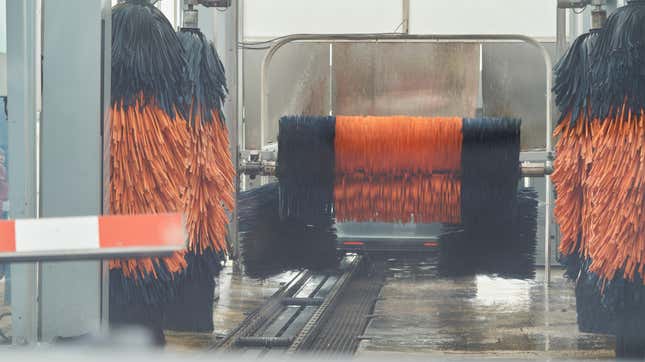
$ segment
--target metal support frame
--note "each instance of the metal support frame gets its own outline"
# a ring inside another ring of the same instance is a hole
[[[243,94],[243,50],[238,47],[238,41],[243,38],[243,0],[233,0],[232,6],[223,12],[216,12],[215,28],[216,32],[215,41],[219,49],[225,49],[220,52],[224,66],[227,72],[227,79],[229,94],[223,107],[229,133],[231,158],[234,165],[238,165],[240,158],[240,125],[243,121],[243,110],[242,106]],[[229,225],[229,233],[231,240],[231,257],[234,261],[234,272],[240,271],[240,265],[239,261],[240,253],[239,241],[237,237],[238,231],[238,222],[237,217],[238,213],[237,205],[231,213],[231,221]],[[237,172],[235,178],[236,194],[239,194],[240,176]],[[237,196],[234,201],[237,204]]]
[[[97,214],[101,211],[102,193],[102,127],[108,116],[105,106],[109,104],[110,26],[111,2],[107,0],[60,0],[56,1],[25,0],[7,2],[9,131],[10,165],[10,216],[15,219],[36,218],[42,213],[52,216]],[[101,311],[105,310],[106,288],[101,288],[101,280],[107,288],[106,275],[97,261],[81,263],[12,264],[12,303],[14,344],[26,344],[49,340],[53,334],[67,336],[86,331],[98,332],[101,322]],[[85,15],[70,21],[64,13],[70,6]],[[40,121],[41,97],[44,111],[42,127],[39,133]],[[41,91],[41,76],[47,80]],[[75,320],[69,315],[76,315],[80,318]],[[69,46],[60,47],[61,41]],[[90,280],[91,288],[84,283]]]
[[[551,58],[545,47],[534,38],[522,35],[510,34],[494,34],[490,35],[478,34],[465,35],[405,34],[332,34],[328,35],[312,34],[298,34],[285,37],[275,42],[266,54],[261,67],[261,98],[260,131],[261,149],[266,146],[266,126],[268,122],[268,112],[270,91],[268,81],[270,66],[275,55],[285,45],[295,42],[331,43],[390,42],[433,42],[437,43],[460,42],[474,42],[479,43],[509,41],[515,41],[530,44],[539,50],[544,60],[546,76],[545,103],[546,117],[545,121],[546,129],[546,152],[545,167],[550,170],[553,160],[552,143],[553,121],[552,102],[552,70],[553,66]],[[548,173],[545,177],[545,253],[545,283],[550,283],[551,263],[551,219],[552,187]],[[240,164],[236,162],[236,167],[239,175]],[[234,234],[234,240],[238,240],[238,235]]]
[[[37,146],[38,142],[36,129],[39,115],[40,93],[40,0],[35,0],[7,1],[7,66],[9,139],[9,181],[10,217],[14,219],[37,217]],[[12,312],[13,316],[12,333],[14,344],[23,344],[35,341],[38,337],[39,296],[38,283],[38,265],[35,263],[11,264]]]
[[[109,116],[110,82],[110,58],[106,58],[111,41],[111,0],[48,0],[43,2],[43,116],[41,131],[41,181],[40,210],[43,217],[57,217],[99,215],[103,210],[104,195],[103,142],[104,125]],[[102,312],[107,298],[107,290],[102,283],[107,280],[101,261],[73,261],[69,262],[43,262],[41,280],[41,341],[48,342],[57,337],[67,337],[101,333]],[[84,16],[69,18],[68,13],[70,7]]]
[[[407,34],[411,33],[410,32],[410,0],[402,0],[402,33]]]
[[[567,37],[566,30],[566,24],[567,10],[558,7],[556,17],[556,57],[559,59],[566,51],[568,47]]]

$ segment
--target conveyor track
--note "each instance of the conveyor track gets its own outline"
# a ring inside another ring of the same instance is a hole
[[[355,350],[359,342],[357,338],[363,331],[367,323],[368,317],[382,284],[381,280],[373,281],[369,272],[370,268],[363,261],[363,257],[355,255],[346,255],[338,270],[325,272],[302,271],[292,280],[281,288],[262,306],[248,317],[245,321],[214,348],[220,351],[232,351],[241,352],[247,357],[263,357],[299,351],[317,351],[350,353]]]

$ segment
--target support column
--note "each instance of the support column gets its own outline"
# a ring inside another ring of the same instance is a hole
[[[229,94],[224,109],[230,136],[232,161],[237,170],[239,163],[239,154],[242,141],[240,130],[243,123],[243,56],[242,49],[238,49],[238,43],[243,37],[243,0],[232,0],[232,4],[225,12],[216,12],[215,23],[215,29],[216,35],[214,40],[226,71]],[[235,270],[239,270],[239,262],[240,252],[238,236],[237,204],[228,230],[232,246],[232,257],[235,261]],[[239,191],[239,172],[237,172],[235,182],[237,194]]]
[[[37,216],[37,137],[36,133],[39,99],[38,76],[40,72],[40,51],[39,38],[40,28],[38,0],[7,1],[7,82],[9,133],[9,185],[10,219],[33,218]],[[11,265],[12,325],[13,344],[23,344],[35,342],[38,338],[38,266],[34,263],[16,263]]]
[[[88,216],[102,214],[103,190],[103,126],[107,118],[107,106],[109,102],[109,75],[109,57],[104,62],[105,45],[110,43],[110,0],[45,0],[43,4],[43,111],[41,133],[41,217]],[[100,333],[104,291],[102,287],[102,265],[100,261],[76,261],[72,262],[48,262],[41,265],[41,340],[46,343],[57,337],[71,337]]]

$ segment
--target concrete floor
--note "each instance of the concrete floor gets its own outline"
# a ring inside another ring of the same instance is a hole
[[[359,357],[395,358],[399,356],[435,358],[471,357],[482,358],[539,358],[568,359],[613,358],[614,341],[612,337],[578,333],[576,323],[575,300],[572,282],[562,279],[560,270],[553,270],[551,286],[546,290],[543,283],[543,274],[540,269],[533,280],[503,279],[488,275],[465,277],[440,277],[432,260],[416,258],[403,260],[392,259],[387,262],[387,279],[375,308],[376,317],[371,322],[364,334],[367,339],[362,341],[358,353]],[[193,351],[205,348],[214,340],[230,332],[251,312],[258,307],[284,283],[293,277],[293,271],[263,280],[253,279],[233,273],[229,266],[221,272],[218,287],[219,297],[214,306],[215,334],[194,334],[167,332],[168,351]],[[4,285],[0,280],[0,313],[10,310],[3,302]],[[0,328],[7,330],[10,326],[10,319],[2,319]]]
[[[393,356],[399,354],[411,355],[422,354],[428,357],[442,358],[464,356],[482,358],[494,357],[513,358],[585,358],[612,358],[614,354],[614,342],[612,337],[578,333],[576,321],[575,298],[572,282],[562,278],[562,270],[553,269],[551,286],[545,289],[543,270],[538,270],[535,278],[530,280],[504,279],[489,275],[446,278],[439,277],[436,268],[431,259],[422,259],[400,260],[392,259],[387,262],[387,279],[373,313],[377,316],[370,323],[359,348],[358,356]]]

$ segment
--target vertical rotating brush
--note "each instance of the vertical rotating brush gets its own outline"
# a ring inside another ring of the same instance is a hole
[[[645,70],[645,1],[629,1],[628,5],[620,8],[610,16],[604,28],[595,35],[579,41],[592,49],[586,53],[580,51],[581,47],[571,49],[556,71],[556,94],[580,94],[576,97],[559,97],[561,109],[565,109],[563,121],[556,131],[560,136],[554,181],[557,189],[556,216],[561,226],[563,237],[561,251],[577,264],[568,269],[572,275],[578,270],[576,289],[579,327],[582,331],[617,335],[617,356],[645,358],[645,341],[639,328],[645,321],[645,288],[643,277],[645,270],[645,220],[643,216],[645,187]],[[588,66],[577,61],[574,52],[589,56]],[[579,99],[589,99],[589,104]]]
[[[187,184],[184,196],[186,223],[189,240],[188,249],[185,255],[187,266],[184,278],[178,288],[177,297],[166,309],[165,318],[165,328],[181,331],[208,332],[213,331],[213,305],[215,285],[215,279],[227,257],[228,245],[226,238],[229,219],[227,212],[234,208],[234,184],[235,170],[231,160],[229,138],[222,110],[223,103],[227,92],[224,68],[212,43],[208,41],[199,29],[183,27],[177,35],[185,51],[187,62],[187,74],[191,87],[183,99],[183,112],[187,118],[190,136],[188,156]]]
[[[112,13],[112,55],[110,144],[109,212],[113,214],[134,214],[179,212],[183,210],[186,175],[187,146],[191,139],[187,124],[181,113],[181,98],[188,86],[184,78],[186,63],[182,46],[171,25],[159,10],[145,0],[131,0],[114,6]],[[178,252],[169,257],[111,260],[110,265],[110,317],[112,326],[136,324],[146,326],[154,332],[158,343],[165,343],[162,328],[162,305],[175,297],[177,286],[187,265],[183,253]]]
[[[317,117],[296,116],[282,118],[279,123],[278,145],[279,157],[277,168],[277,176],[280,180],[279,187],[280,201],[279,208],[281,219],[295,218],[305,221],[312,219],[316,220],[322,215],[332,215],[332,210],[335,161],[335,152],[334,145],[336,125],[336,117]]]
[[[583,209],[587,207],[584,197],[588,166],[591,159],[590,126],[592,122],[591,105],[592,73],[591,69],[592,53],[595,44],[600,34],[600,29],[593,29],[577,38],[566,53],[556,65],[554,69],[555,81],[553,90],[561,116],[553,136],[559,137],[556,147],[555,171],[552,177],[557,193],[554,213],[560,225],[561,237],[559,250],[562,264],[566,267],[566,275],[573,279],[577,278],[584,256],[582,243],[586,240],[581,233],[582,225]]]
[[[520,121],[514,119],[492,118],[463,120],[463,141],[461,163],[461,180],[462,184],[461,203],[461,219],[459,225],[444,225],[441,240],[441,251],[440,270],[443,275],[462,276],[479,273],[494,274],[506,277],[525,279],[533,278],[534,274],[537,221],[537,194],[533,188],[518,188],[520,173],[519,163],[520,145]]]
[[[339,262],[336,250],[336,235],[332,220],[333,190],[335,117],[308,117],[301,116],[282,118],[279,125],[279,162],[277,172],[280,182],[267,185],[240,193],[238,215],[243,264],[248,275],[261,278],[268,277],[289,269],[323,269],[333,267]]]

